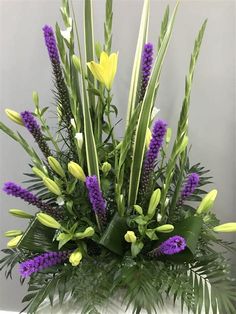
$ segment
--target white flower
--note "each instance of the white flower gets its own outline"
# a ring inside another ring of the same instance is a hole
[[[63,206],[65,202],[64,201],[63,197],[59,196],[59,198],[58,196],[56,202],[58,206]]]
[[[154,106],[151,114],[151,121],[154,119],[160,110],[161,109],[158,109],[155,107]]]
[[[157,216],[157,222],[160,222],[162,218],[162,215],[158,213]]]
[[[83,144],[83,133],[76,133],[75,137],[77,140],[79,148],[81,149]]]

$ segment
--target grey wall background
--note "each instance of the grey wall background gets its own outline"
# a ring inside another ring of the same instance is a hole
[[[180,5],[172,38],[162,74],[161,83],[156,106],[161,109],[160,116],[168,121],[169,125],[175,129],[184,93],[184,79],[193,45],[194,39],[199,28],[204,19],[208,17],[208,24],[197,68],[192,95],[192,100],[190,116],[190,140],[193,145],[192,152],[192,162],[201,161],[203,165],[211,169],[211,173],[214,177],[214,186],[218,189],[219,194],[215,207],[215,211],[223,222],[236,220],[236,146],[235,108],[236,94],[235,90],[236,82],[235,13],[236,5],[235,1],[192,1],[184,0]],[[39,92],[42,105],[52,105],[53,97],[50,91],[52,87],[50,68],[41,30],[45,23],[54,25],[56,21],[60,21],[59,6],[61,1],[55,0],[0,0],[0,105],[1,119],[12,128],[21,130],[22,135],[32,142],[26,131],[7,120],[4,114],[5,107],[19,111],[32,108],[31,92],[35,89]],[[114,25],[113,50],[119,50],[119,67],[114,86],[115,102],[120,110],[121,118],[125,117],[130,77],[136,43],[139,22],[142,6],[142,0],[114,0]],[[0,159],[0,184],[8,180],[20,183],[24,180],[22,173],[29,170],[27,164],[29,160],[20,147],[4,135],[0,134],[0,146],[1,150]],[[25,287],[20,287],[16,271],[13,280],[5,281],[3,272],[0,276],[0,309],[9,309],[19,311],[22,307],[20,301],[25,292]],[[9,208],[27,208],[26,204],[15,199],[1,194],[0,221],[0,234],[9,229],[24,228],[24,222],[9,216],[7,212]],[[150,41],[156,43],[160,27],[160,22],[165,6],[169,3],[173,9],[174,1],[165,1],[151,0],[151,8]],[[94,0],[95,22],[95,36],[98,41],[103,39],[104,0]],[[82,1],[74,1],[77,15],[82,19]],[[6,240],[1,237],[0,244],[1,249],[5,246]],[[231,234],[224,238],[231,240],[236,240],[235,236]],[[55,123],[50,113],[51,124]]]

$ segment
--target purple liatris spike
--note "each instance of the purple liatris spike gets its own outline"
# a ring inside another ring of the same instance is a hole
[[[69,151],[71,155],[70,158],[76,161],[78,157],[75,147],[76,147],[75,142],[73,130],[71,124],[71,120],[73,116],[71,109],[69,93],[66,85],[64,79],[63,73],[61,68],[59,54],[57,46],[56,40],[52,26],[45,25],[43,28],[44,37],[49,56],[52,66],[55,82],[56,90],[57,88],[58,103],[61,114],[60,113],[61,123],[65,126],[69,136],[70,147]]]
[[[96,176],[88,176],[86,179],[86,186],[88,190],[89,194],[89,198],[92,205],[93,209],[95,213],[103,224],[104,223],[106,222],[106,203],[104,199],[101,191],[99,187],[98,181]]]
[[[49,205],[44,203],[35,195],[26,189],[25,189],[18,185],[13,182],[7,182],[4,184],[3,191],[8,195],[9,195],[20,198],[30,204],[34,205],[43,211],[51,215],[55,218],[61,219],[62,215],[58,212],[56,208],[53,208]]]
[[[144,194],[150,182],[151,176],[154,170],[156,160],[161,147],[162,147],[165,134],[166,134],[167,127],[167,123],[165,121],[161,120],[157,120],[154,125],[152,133],[152,137],[145,157],[143,167],[141,181],[141,193]]]
[[[37,122],[35,118],[32,113],[28,111],[25,111],[20,113],[24,125],[33,136],[39,147],[46,158],[52,155],[46,141],[45,140],[41,131],[40,127]]]
[[[193,193],[197,186],[199,182],[199,175],[196,173],[191,173],[188,177],[186,182],[181,192],[181,197],[180,202],[181,202],[187,198]]]
[[[20,275],[25,278],[32,275],[34,273],[36,273],[45,269],[62,263],[67,259],[69,255],[69,251],[63,251],[59,252],[50,252],[44,253],[31,259],[25,261],[21,263],[20,262],[19,269]]]
[[[176,236],[171,237],[162,243],[161,242],[160,246],[155,249],[151,252],[148,254],[152,256],[167,255],[173,255],[185,250],[186,246],[186,240],[182,237],[178,235],[174,235]]]
[[[45,25],[43,28],[44,35],[45,41],[46,47],[47,45],[48,52],[51,62],[55,62],[59,63],[60,61],[57,46],[55,37],[53,29],[51,26]]]
[[[142,79],[141,83],[140,96],[139,101],[142,101],[144,97],[149,80],[151,72],[152,65],[153,59],[153,45],[150,43],[148,43],[144,45],[144,46],[142,58]]]

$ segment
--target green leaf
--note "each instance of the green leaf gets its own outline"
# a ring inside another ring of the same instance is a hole
[[[85,0],[84,3],[84,32],[85,46],[84,44],[85,50],[86,62],[94,61],[95,60],[94,53],[94,41],[93,20],[93,15],[92,0]],[[94,93],[89,91],[88,95],[89,97],[89,104],[93,109],[94,111],[95,105],[95,97]],[[88,79],[94,86],[94,78],[91,72],[89,71],[87,72],[88,78]]]
[[[131,245],[131,253],[133,257],[135,257],[140,253],[144,246],[143,242],[141,241],[135,241],[137,242],[133,242]]]
[[[131,206],[136,204],[137,196],[138,192],[141,173],[144,154],[146,142],[146,132],[149,125],[155,91],[158,85],[163,62],[167,49],[170,39],[174,23],[175,17],[177,11],[178,3],[177,3],[169,23],[159,51],[156,59],[150,79],[144,98],[143,102],[141,106],[141,110],[136,131],[135,136],[134,148],[130,174],[129,195],[128,205]]]
[[[122,255],[124,250],[125,243],[124,236],[128,229],[127,223],[125,218],[121,217],[117,214],[115,214],[115,215],[108,226],[99,242],[102,245],[111,251],[119,255]]]
[[[30,224],[29,226],[23,235],[20,242],[19,243],[18,248],[22,249],[26,249],[31,251],[36,252],[57,251],[57,242],[53,242],[53,239],[55,234],[55,230],[52,229],[43,225],[35,218]]]
[[[139,95],[138,91],[139,85],[139,77],[140,71],[141,59],[143,48],[144,45],[147,40],[149,23],[150,7],[150,0],[145,0],[143,6],[143,8],[141,20],[139,32],[135,56],[132,73],[130,88],[128,103],[127,120],[127,126],[133,114],[135,107],[137,104]]]
[[[146,231],[146,235],[152,240],[158,240],[158,238],[156,234],[154,229],[147,229]]]

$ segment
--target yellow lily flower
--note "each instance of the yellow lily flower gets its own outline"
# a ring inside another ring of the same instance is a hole
[[[90,70],[95,78],[106,86],[107,89],[110,90],[117,70],[118,54],[119,53],[112,53],[109,57],[107,53],[103,51],[100,56],[100,62],[99,64],[93,61],[87,63],[87,65]]]

